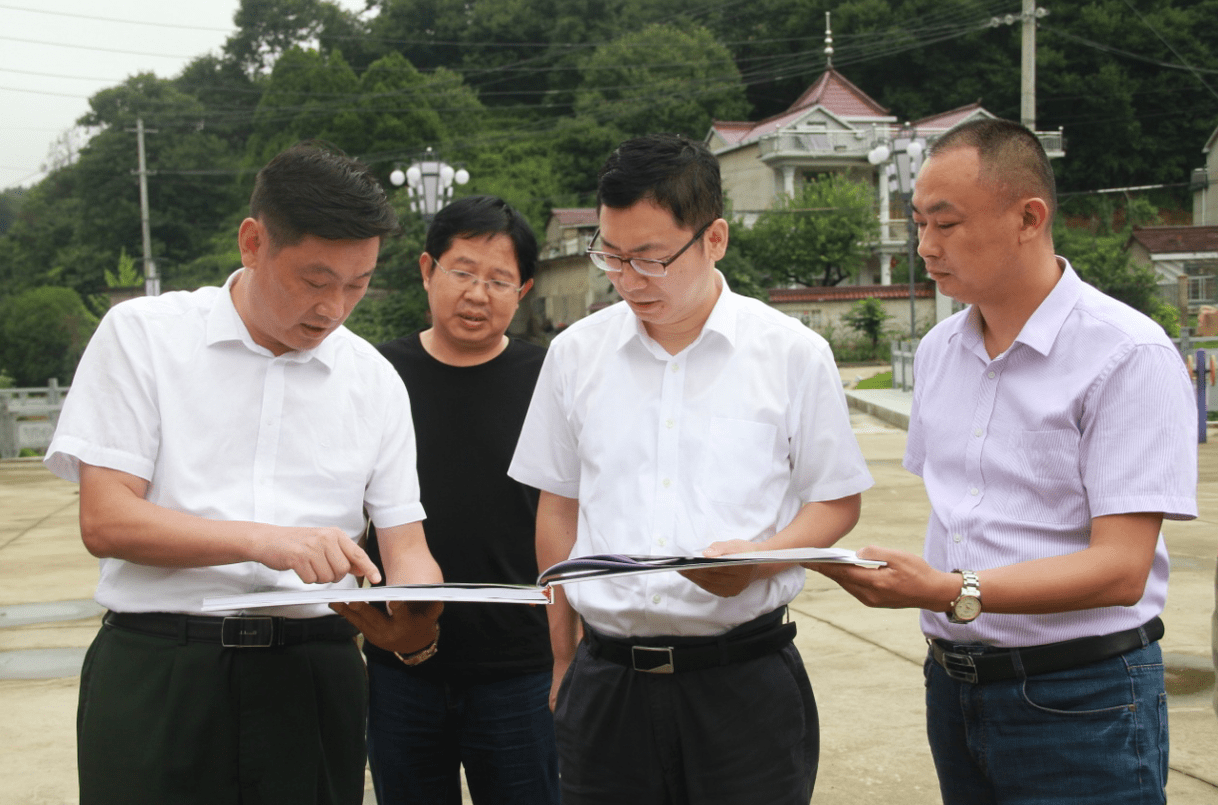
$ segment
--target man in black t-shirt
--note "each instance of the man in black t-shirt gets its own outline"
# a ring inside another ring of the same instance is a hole
[[[417,440],[419,477],[427,543],[448,582],[534,583],[537,573],[533,534],[538,491],[508,478],[507,471],[544,356],[544,349],[504,335],[521,299],[530,288],[539,247],[525,218],[499,198],[481,196],[461,199],[443,208],[430,226],[420,264],[431,315],[432,327],[378,347],[402,376],[409,393]],[[449,603],[439,619],[440,635],[434,655],[401,657],[366,644],[370,679],[369,752],[376,795],[381,803],[461,803],[459,767],[463,766],[473,801],[478,805],[558,803],[557,764],[552,717],[548,705],[552,664],[545,607],[498,604]]]

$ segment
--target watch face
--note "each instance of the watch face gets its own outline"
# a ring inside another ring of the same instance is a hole
[[[954,608],[954,613],[957,618],[962,621],[970,621],[976,618],[981,612],[981,603],[978,598],[970,596],[962,596],[957,601]]]

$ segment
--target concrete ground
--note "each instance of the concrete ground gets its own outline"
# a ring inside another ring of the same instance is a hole
[[[74,726],[80,660],[99,625],[100,613],[90,600],[97,577],[96,561],[85,552],[78,537],[76,486],[56,479],[35,460],[0,461],[0,714],[0,805],[61,805],[77,802]],[[921,667],[925,652],[915,611],[868,610],[818,574],[809,572],[805,589],[791,606],[799,629],[797,642],[807,665],[820,706],[822,753],[814,803],[930,805],[940,801],[925,736]],[[1173,565],[1163,647],[1167,661],[1172,745],[1168,795],[1174,805],[1199,805],[1218,801],[1218,721],[1209,703],[1215,679],[1210,657],[1210,618],[1214,608],[1215,558],[1218,540],[1218,437],[1200,447],[1199,520],[1164,524]],[[869,392],[867,400],[855,399],[854,428],[877,483],[865,496],[861,524],[842,543],[851,549],[874,543],[918,552],[928,509],[920,481],[899,467],[906,435],[876,415],[908,408],[900,392]],[[841,372],[848,386],[862,370],[846,366]],[[370,785],[365,802],[374,803]]]

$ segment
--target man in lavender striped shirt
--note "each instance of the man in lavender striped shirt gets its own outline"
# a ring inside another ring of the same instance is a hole
[[[988,120],[959,126],[934,143],[916,184],[914,202],[920,253],[941,291],[971,306],[936,326],[921,343],[915,362],[916,384],[904,466],[923,478],[932,510],[923,557],[879,547],[859,553],[888,562],[881,570],[817,567],[870,607],[918,607],[931,648],[926,664],[928,735],[945,803],[1163,803],[1169,743],[1160,639],[1169,560],[1160,529],[1162,520],[1196,517],[1195,405],[1184,365],[1159,324],[1082,282],[1065,259],[1055,255],[1050,229],[1057,205],[1052,170],[1036,136],[1015,122]]]

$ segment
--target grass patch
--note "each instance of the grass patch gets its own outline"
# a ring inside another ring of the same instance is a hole
[[[889,370],[860,381],[855,387],[857,389],[892,389],[893,373]]]

